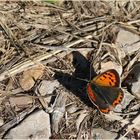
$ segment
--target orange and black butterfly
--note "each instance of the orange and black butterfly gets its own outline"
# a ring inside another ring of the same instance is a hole
[[[119,75],[117,71],[113,69],[111,69],[102,73],[91,80],[90,83],[87,84],[87,92],[90,99],[93,104],[103,113],[108,113],[117,105],[122,101],[123,97],[123,93],[120,87],[120,79]]]

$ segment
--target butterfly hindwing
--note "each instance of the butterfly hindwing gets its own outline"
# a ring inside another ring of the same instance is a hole
[[[94,80],[91,80],[91,83],[95,83],[97,85],[104,86],[115,87],[119,87],[120,85],[120,79],[119,75],[117,71],[113,69],[109,69],[111,70],[108,70],[99,75],[92,79]]]

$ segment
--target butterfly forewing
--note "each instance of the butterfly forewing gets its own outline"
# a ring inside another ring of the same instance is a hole
[[[119,75],[117,71],[113,69],[106,71],[103,73],[99,75],[92,79],[94,80],[91,80],[91,84],[92,83],[102,86],[117,87],[121,86],[120,85],[120,80]]]

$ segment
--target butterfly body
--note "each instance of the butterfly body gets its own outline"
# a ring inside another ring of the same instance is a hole
[[[123,97],[123,93],[120,87],[120,80],[119,75],[116,70],[112,69],[103,73],[98,76],[97,76],[91,80],[91,82],[87,84],[87,92],[90,99],[93,104],[98,107],[100,111],[104,113],[108,113],[111,110],[118,104],[122,101]]]

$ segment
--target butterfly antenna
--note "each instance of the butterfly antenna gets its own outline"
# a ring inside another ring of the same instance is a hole
[[[91,82],[92,69],[93,63],[93,57],[92,60],[90,64],[90,78],[89,76]]]
[[[91,67],[92,63],[90,63],[90,75],[89,79],[91,82]]]
[[[90,82],[88,80],[76,77],[76,79],[87,82]]]

